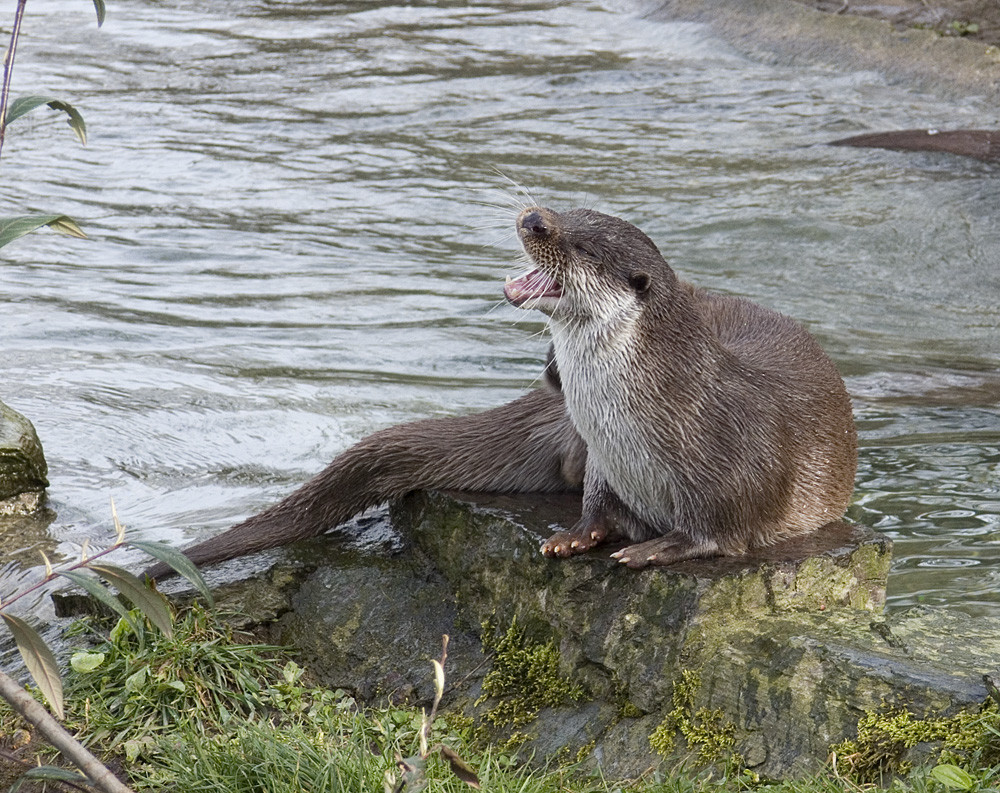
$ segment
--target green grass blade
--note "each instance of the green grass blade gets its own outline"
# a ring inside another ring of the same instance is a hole
[[[97,16],[98,26],[102,26],[104,22],[106,12],[104,0],[93,0]]]
[[[90,569],[112,584],[136,606],[167,638],[173,635],[173,619],[168,603],[162,594],[148,587],[133,574],[117,566],[96,563],[90,565]]]
[[[152,541],[129,541],[129,545],[143,551],[159,561],[164,562],[196,587],[211,608],[214,604],[214,599],[204,579],[196,567],[186,555],[164,542]]]
[[[0,614],[14,638],[22,658],[29,673],[46,698],[56,716],[62,721],[65,717],[63,703],[63,687],[56,660],[52,652],[36,631],[21,619],[5,613]]]
[[[46,105],[53,109],[67,113],[69,117],[68,122],[81,144],[85,146],[87,142],[86,135],[86,127],[83,117],[71,104],[55,97],[47,96],[34,95],[16,98],[10,103],[4,125],[8,125],[13,121],[40,106]]]
[[[80,238],[86,238],[86,235],[72,219],[65,215],[34,215],[32,216],[0,217],[0,247],[43,226],[48,226],[57,232]]]

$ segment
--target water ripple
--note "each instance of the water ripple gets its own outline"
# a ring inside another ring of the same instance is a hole
[[[995,112],[972,99],[959,107],[886,85],[875,75],[747,62],[696,26],[636,18],[621,3],[543,0],[436,4],[269,2],[115,4],[100,32],[79,0],[55,0],[29,9],[15,77],[15,93],[51,92],[71,99],[87,117],[91,145],[75,146],[59,113],[37,112],[13,126],[5,146],[0,198],[20,211],[61,211],[78,218],[92,238],[84,242],[38,233],[2,250],[3,399],[35,419],[49,458],[56,520],[45,531],[58,556],[86,537],[109,538],[109,496],[134,528],[174,542],[220,528],[287,492],[356,438],[393,422],[484,408],[515,397],[536,380],[545,347],[542,318],[500,307],[502,275],[518,268],[504,173],[556,208],[581,204],[625,215],[646,230],[682,274],[707,287],[752,298],[801,318],[836,359],[855,397],[863,448],[853,517],[893,536],[897,550],[889,603],[934,602],[977,612],[1000,609],[1000,322],[996,167],[941,156],[829,148],[823,142],[864,129],[935,125],[978,126]]]

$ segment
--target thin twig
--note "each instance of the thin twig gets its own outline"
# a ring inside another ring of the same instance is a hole
[[[92,562],[115,551],[129,543],[120,541],[103,550],[84,557],[79,561],[73,564],[48,573],[44,578],[22,591],[1,602],[0,607],[5,609],[13,603],[58,578],[62,572],[75,570],[86,567]]]
[[[95,757],[72,736],[48,711],[11,677],[0,671],[0,694],[20,716],[35,727],[43,737],[65,757],[84,773],[94,786],[107,793],[134,793],[122,783]]]
[[[6,127],[6,119],[9,96],[9,90],[13,69],[13,64],[18,38],[27,0],[19,0],[15,13],[10,44],[4,58],[4,69],[2,87],[0,87],[0,153],[2,150]]]

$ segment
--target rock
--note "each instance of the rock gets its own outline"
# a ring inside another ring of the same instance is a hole
[[[343,531],[209,571],[216,583],[234,570],[244,579],[251,564],[253,580],[229,581],[216,587],[220,607],[243,610],[245,623],[263,624],[270,640],[294,645],[319,681],[376,700],[403,699],[422,704],[432,697],[431,658],[440,657],[441,633],[450,634],[445,707],[472,717],[479,736],[538,757],[589,758],[610,778],[632,777],[685,756],[701,763],[736,761],[770,777],[818,772],[835,744],[853,737],[865,713],[904,706],[918,718],[977,709],[988,696],[983,674],[994,675],[1000,650],[1000,624],[982,619],[959,624],[952,613],[915,612],[887,621],[882,614],[891,543],[858,525],[833,524],[809,539],[746,558],[690,561],[665,568],[631,572],[608,557],[608,549],[566,560],[546,559],[538,551],[540,540],[579,512],[578,496],[469,497],[458,494],[417,493]]]
[[[538,544],[564,516],[577,514],[579,505],[568,499],[534,500],[527,511],[524,498],[494,498],[471,501],[435,494],[420,494],[394,507],[393,518],[450,584],[472,623],[488,618],[502,625],[514,620],[535,628],[537,641],[555,641],[570,678],[581,682],[596,701],[615,704],[614,718],[592,723],[589,738],[603,757],[603,770],[611,777],[633,776],[660,762],[649,738],[676,708],[676,687],[686,671],[694,681],[686,718],[721,710],[721,717],[694,719],[687,740],[674,741],[677,752],[692,750],[709,760],[706,744],[697,745],[700,733],[731,732],[733,752],[741,744],[766,774],[814,770],[827,758],[830,744],[850,731],[859,713],[847,705],[853,695],[846,682],[842,710],[831,709],[829,723],[817,725],[811,710],[817,686],[838,673],[838,661],[820,662],[808,642],[829,632],[867,647],[872,641],[869,624],[882,607],[891,544],[866,529],[839,523],[809,539],[743,559],[701,560],[635,573],[612,561],[605,550],[561,562],[539,556]],[[531,733],[550,736],[564,716],[542,712]]]
[[[1000,48],[957,36],[942,36],[932,30],[911,28],[897,31],[886,21],[847,14],[824,13],[791,0],[657,0],[629,0],[629,5],[658,19],[675,19],[702,23],[741,52],[772,63],[835,65],[838,71],[877,71],[892,83],[962,101],[971,96],[982,96],[995,101],[1000,95]]]
[[[44,490],[48,485],[46,464],[39,439],[30,421],[21,414],[0,402],[0,515],[28,514],[38,509],[42,502]]]

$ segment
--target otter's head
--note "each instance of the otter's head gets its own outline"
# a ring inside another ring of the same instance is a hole
[[[636,227],[621,219],[591,210],[577,209],[562,213],[539,207],[530,207],[521,212],[516,222],[517,232],[524,249],[536,269],[506,284],[504,294],[514,306],[538,309],[556,318],[570,318],[608,320],[618,317],[638,315],[652,294],[674,288],[676,277],[650,239]]]

